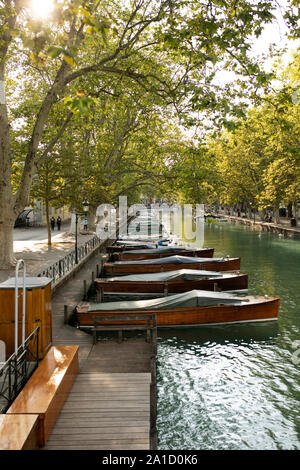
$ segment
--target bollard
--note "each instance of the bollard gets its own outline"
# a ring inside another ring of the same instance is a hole
[[[66,305],[64,305],[64,324],[68,324],[68,306]]]
[[[104,299],[104,290],[103,286],[98,286],[97,289],[97,301],[100,303],[102,303]]]

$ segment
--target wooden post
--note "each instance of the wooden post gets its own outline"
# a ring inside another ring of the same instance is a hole
[[[99,293],[99,303],[102,303],[104,300],[104,290],[103,286],[100,286]]]
[[[84,295],[83,300],[87,300],[87,284],[86,280],[83,281],[84,289]]]
[[[68,306],[66,305],[64,305],[64,324],[68,324]]]
[[[123,339],[123,334],[122,330],[118,330],[118,343],[121,343]]]

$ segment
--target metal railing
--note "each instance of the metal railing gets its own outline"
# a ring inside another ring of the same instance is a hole
[[[66,274],[71,271],[73,267],[78,265],[75,262],[75,249],[64,257],[46,268],[41,272],[37,274],[37,277],[52,277],[52,283],[54,283],[61,278]],[[84,244],[77,248],[78,257],[78,261],[83,259],[92,251],[104,241],[95,236]]]
[[[48,277],[52,278],[52,285],[73,269],[73,267],[77,266],[76,261],[75,253],[75,249],[64,257],[46,268],[44,270],[37,274],[37,277]],[[92,239],[88,240],[85,244],[81,245],[77,248],[78,262],[83,259],[92,251],[98,246],[106,240],[101,240],[96,234]],[[126,225],[135,217],[130,215],[127,220]],[[120,229],[118,221],[117,226],[116,232],[118,235]]]
[[[18,347],[17,351],[12,354],[6,362],[0,364],[0,413],[5,413],[25,385],[32,374],[39,364],[39,335],[40,327],[37,327],[25,340],[23,344]]]

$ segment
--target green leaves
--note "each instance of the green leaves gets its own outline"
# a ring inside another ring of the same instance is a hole
[[[86,97],[84,92],[80,91],[78,91],[76,95],[77,96],[73,98],[69,96],[64,99],[64,104],[68,106],[71,111],[75,114],[89,115],[92,105],[96,103],[96,99],[87,96]]]

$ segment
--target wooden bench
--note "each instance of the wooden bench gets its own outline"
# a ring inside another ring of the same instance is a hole
[[[146,339],[149,343],[153,329],[156,329],[156,314],[125,315],[116,315],[118,314],[107,315],[107,314],[102,316],[98,315],[93,318],[94,323],[93,330],[93,344],[96,344],[97,340],[97,332],[102,331],[118,331],[118,342],[120,343],[123,338],[123,331],[138,330],[142,330],[146,331]]]
[[[0,414],[0,450],[34,450],[38,448],[39,444],[39,415],[35,414],[25,415],[17,414],[19,415],[14,415]]]
[[[78,354],[79,346],[56,346],[51,348],[45,357],[7,412],[7,415],[39,415],[39,446],[44,446],[49,438],[50,434],[78,371]]]

